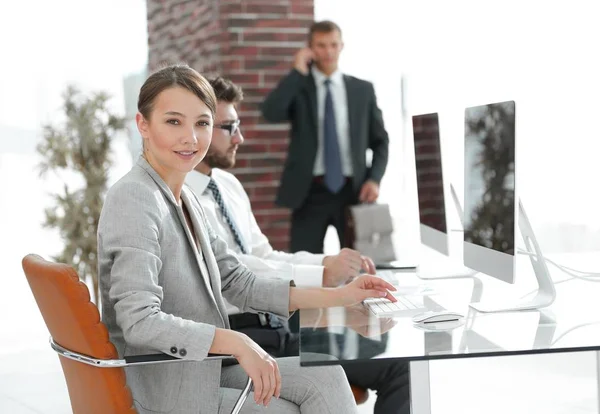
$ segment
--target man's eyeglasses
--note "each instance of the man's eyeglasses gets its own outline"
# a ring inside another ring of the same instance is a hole
[[[229,136],[233,136],[238,130],[240,123],[240,119],[238,119],[232,123],[215,125],[216,128],[219,128],[228,131],[229,135]]]

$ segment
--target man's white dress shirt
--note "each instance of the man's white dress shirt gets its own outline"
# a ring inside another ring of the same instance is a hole
[[[292,254],[274,250],[266,237],[261,231],[252,212],[250,200],[242,185],[234,175],[221,169],[213,168],[212,174],[231,217],[235,222],[243,242],[250,254],[242,254],[227,223],[224,219],[212,194],[207,188],[211,177],[196,171],[188,173],[185,182],[196,194],[210,224],[218,235],[226,241],[229,247],[249,269],[259,277],[270,278],[281,278],[293,280],[298,287],[318,287],[322,286],[324,268],[321,263],[326,255],[301,252]]]
[[[325,107],[326,87],[324,83],[327,78],[331,79],[330,87],[334,109],[334,113],[341,160],[342,172],[344,176],[353,176],[353,168],[351,156],[351,149],[348,111],[347,94],[342,73],[338,70],[333,73],[328,77],[313,66],[312,73],[316,85],[317,99],[318,129],[318,144],[317,153],[313,170],[313,175],[317,176],[324,175],[325,171],[324,158],[324,134],[323,127]]]

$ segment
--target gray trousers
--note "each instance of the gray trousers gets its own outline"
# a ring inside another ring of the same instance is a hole
[[[309,414],[348,414],[357,413],[357,408],[349,385],[343,370],[340,366],[315,367],[300,367],[299,358],[295,357],[278,358],[277,361],[282,379],[281,394],[280,399],[272,398],[268,407],[254,403],[253,390],[243,406],[242,413],[247,414],[254,413]],[[229,414],[247,381],[247,375],[239,365],[222,367],[219,414]]]

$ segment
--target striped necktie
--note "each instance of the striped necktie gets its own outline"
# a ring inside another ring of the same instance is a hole
[[[236,243],[240,249],[243,254],[248,254],[249,252],[241,236],[240,232],[227,207],[225,204],[218,186],[213,178],[211,178],[207,188],[211,191],[214,199],[217,204],[222,215],[224,219],[228,225],[231,232]]]
[[[248,254],[249,252],[242,240],[242,238],[238,228],[235,222],[231,216],[223,199],[220,191],[214,179],[211,178],[207,187],[212,193],[214,199],[217,204],[222,215],[229,227],[236,243],[243,254]],[[268,322],[272,328],[278,328],[285,326],[285,322],[275,315],[268,313],[269,317]]]

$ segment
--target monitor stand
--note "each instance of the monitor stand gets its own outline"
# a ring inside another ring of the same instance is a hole
[[[511,311],[532,310],[540,309],[548,306],[552,304],[556,297],[556,291],[544,258],[529,221],[521,201],[519,201],[519,209],[518,222],[520,231],[525,243],[526,249],[529,253],[534,253],[529,257],[539,286],[537,293],[530,299],[519,298],[511,299],[497,299],[472,303],[469,305],[475,310],[486,313]]]
[[[457,212],[459,217],[462,229],[458,230],[452,230],[455,231],[464,231],[464,211],[459,200],[453,184],[450,184],[451,195]]]
[[[452,260],[452,254],[450,253],[450,260],[441,260],[447,263],[446,267],[442,263],[443,268],[432,268],[432,266],[418,266],[416,273],[419,278],[423,280],[441,280],[452,279],[473,278],[478,272],[462,265],[462,256],[460,262],[457,260]],[[455,232],[464,232],[464,219],[463,217],[464,213],[453,184],[450,184],[450,189],[452,198],[461,223],[461,229],[453,229],[449,231],[448,238],[448,244],[450,244],[450,233]]]

